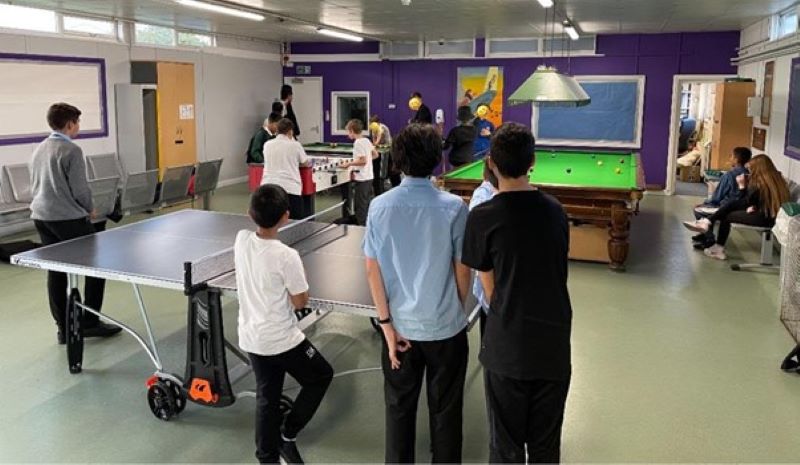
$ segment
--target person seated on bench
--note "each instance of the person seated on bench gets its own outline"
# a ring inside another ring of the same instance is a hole
[[[740,174],[736,179],[739,190],[739,198],[724,205],[707,218],[702,218],[698,220],[684,223],[687,228],[693,231],[704,233],[710,230],[711,225],[716,221],[720,221],[719,234],[714,244],[703,251],[709,257],[723,260],[727,259],[724,247],[730,233],[732,223],[763,227],[772,227],[782,204],[789,200],[789,192],[787,184],[781,173],[777,170],[769,157],[765,155],[759,155],[751,159],[747,165],[750,175]]]
[[[711,197],[701,204],[696,206],[694,210],[696,220],[707,217],[717,211],[718,208],[730,202],[738,199],[739,195],[739,189],[737,185],[736,179],[739,175],[748,173],[745,166],[750,160],[752,156],[751,150],[746,147],[735,147],[732,152],[729,160],[732,168],[724,174],[723,174]],[[695,249],[702,250],[712,246],[715,242],[713,224],[706,233],[699,234],[692,237]]]

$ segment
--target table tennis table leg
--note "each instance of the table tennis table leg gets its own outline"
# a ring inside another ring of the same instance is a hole
[[[82,369],[83,349],[84,345],[82,327],[83,306],[81,302],[80,292],[78,288],[79,280],[77,275],[73,274],[68,274],[68,296],[65,319],[65,332],[66,344],[69,372],[73,374],[81,373]]]

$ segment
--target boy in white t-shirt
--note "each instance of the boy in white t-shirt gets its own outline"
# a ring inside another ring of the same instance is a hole
[[[310,167],[310,161],[302,146],[294,137],[294,126],[291,120],[284,118],[277,122],[277,136],[265,143],[263,147],[264,169],[261,184],[274,184],[283,188],[288,193],[290,219],[301,219],[313,213],[305,210],[302,198],[302,181],[300,173],[300,167]]]
[[[363,137],[362,133],[364,129],[363,123],[357,119],[351,119],[346,126],[348,133],[348,138],[354,141],[353,146],[353,161],[341,165],[344,167],[355,167],[352,178],[354,185],[354,207],[357,224],[362,226],[366,225],[367,214],[370,202],[373,197],[373,156],[377,154],[371,141],[367,137]]]
[[[278,230],[289,221],[289,203],[287,194],[279,185],[267,184],[261,186],[251,197],[249,214],[258,227],[256,231],[244,230],[237,234],[234,248],[239,304],[238,326],[239,346],[249,354],[256,380],[256,456],[261,463],[278,463],[281,455],[287,463],[303,463],[295,444],[296,436],[314,415],[333,377],[333,368],[307,339],[298,327],[294,310],[304,308],[308,301],[308,285],[299,253],[279,240]],[[302,386],[290,412],[284,419],[280,413],[280,403],[286,372]]]

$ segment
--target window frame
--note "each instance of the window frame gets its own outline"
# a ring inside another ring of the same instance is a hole
[[[119,40],[119,23],[114,20],[108,20],[74,15],[60,14],[58,20],[60,32],[65,35],[72,36],[88,37],[100,39],[113,40]],[[69,29],[66,26],[66,20],[69,18],[100,22],[111,24],[112,28],[111,32],[107,34],[82,31]]]
[[[176,47],[206,48],[216,47],[216,36],[213,34],[209,34],[197,32],[193,32],[176,30],[175,39]],[[205,44],[201,45],[182,43],[180,42],[180,38],[182,34],[187,35],[198,37],[207,37],[210,41],[210,43],[206,45]]]
[[[369,118],[371,114],[370,109],[370,91],[331,91],[331,105],[330,132],[332,136],[347,136],[348,132],[345,128],[340,129],[336,126],[339,119],[338,108],[338,97],[366,97],[366,117],[365,126],[362,132],[362,136],[370,134],[368,130]]]
[[[177,40],[177,30],[173,27],[163,26],[137,22],[133,23],[131,44],[135,46],[167,47],[174,48],[178,47]],[[172,31],[172,44],[166,44],[150,42],[144,42],[139,40],[139,31],[136,29],[140,26],[144,26],[148,27],[166,29]]]

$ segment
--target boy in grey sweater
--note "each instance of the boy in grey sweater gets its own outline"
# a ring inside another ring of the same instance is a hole
[[[91,234],[104,228],[104,222],[97,227],[91,223],[94,213],[91,193],[86,176],[85,162],[81,148],[72,141],[80,129],[80,109],[65,103],[55,103],[48,109],[47,121],[54,133],[40,143],[34,152],[31,164],[31,178],[33,199],[31,203],[31,216],[44,246]],[[67,316],[67,277],[64,273],[49,271],[47,282],[50,309],[58,329],[58,343],[65,344],[64,322]],[[85,312],[82,324],[84,337],[106,337],[119,333],[121,328],[100,322],[98,316]],[[99,312],[102,305],[105,280],[87,277],[85,281],[84,303]]]

